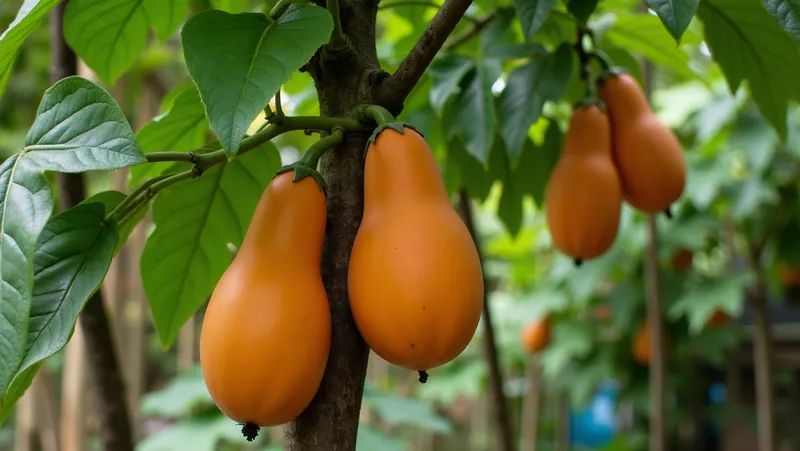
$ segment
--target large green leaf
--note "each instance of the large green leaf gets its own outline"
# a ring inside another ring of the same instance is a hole
[[[573,52],[570,44],[564,43],[554,53],[540,60],[534,60],[517,68],[509,74],[507,85],[499,99],[498,110],[498,118],[503,138],[506,144],[511,164],[516,165],[522,153],[523,144],[527,138],[530,127],[540,117],[545,101],[559,101],[573,70]]]
[[[240,245],[258,200],[280,164],[280,158],[275,146],[269,143],[223,165],[212,168],[196,179],[169,187],[160,193],[154,201],[152,213],[156,227],[146,244],[141,259],[141,274],[146,295],[162,345],[169,346],[186,320],[205,302],[230,262],[230,253],[226,244]]]
[[[83,203],[51,218],[38,238],[34,255],[34,284],[26,351],[11,385],[24,384],[26,370],[56,353],[66,345],[73,332],[78,315],[90,297],[100,285],[110,267],[112,256],[118,240],[116,224],[104,222],[106,212],[103,203]]]
[[[24,153],[42,169],[64,172],[81,172],[89,170],[110,170],[138,164],[146,161],[131,129],[124,115],[115,101],[104,89],[84,78],[73,76],[60,80],[46,91],[37,111],[37,116],[26,138]]]
[[[800,71],[800,51],[796,42],[775,22],[760,3],[748,0],[707,0],[700,3],[698,15],[705,25],[706,41],[713,57],[722,69],[732,92],[736,91],[743,80],[747,80],[753,98],[763,116],[771,123],[782,139],[786,139],[787,131],[786,114],[788,99],[800,100],[800,87],[797,83],[797,75]]]
[[[521,23],[524,36],[526,40],[530,41],[548,17],[557,0],[516,0],[514,1],[519,21]]]
[[[798,40],[800,40],[800,0],[762,0],[762,2],[774,19]]]
[[[174,450],[213,451],[218,449],[219,442],[223,440],[235,443],[243,440],[239,427],[232,421],[217,411],[202,413],[159,430],[143,439],[136,447],[136,451],[170,451]]]
[[[234,156],[248,127],[268,103],[270,99],[295,71],[308,61],[322,44],[330,38],[332,19],[327,10],[311,4],[291,5],[276,23],[271,23],[265,15],[258,13],[245,13],[234,15],[218,10],[208,10],[195,15],[187,22],[182,31],[184,54],[189,73],[199,89],[211,126],[229,157]]]
[[[496,133],[495,100],[492,88],[500,73],[500,66],[493,60],[483,60],[464,76],[460,84],[461,91],[450,105],[449,112],[443,116],[448,117],[449,135],[463,140],[468,152],[476,158],[483,164],[487,163]]]
[[[680,41],[683,34],[689,25],[698,7],[699,0],[644,0],[645,4],[650,8],[655,11],[666,28],[676,41]]]
[[[50,187],[40,170],[23,154],[16,154],[5,161],[0,167],[0,339],[3,344],[0,348],[0,393],[5,393],[21,362],[26,350],[29,316],[33,291],[33,257],[36,241],[52,212],[53,200]]]
[[[599,0],[567,0],[567,10],[580,22],[586,22],[597,7]]]
[[[429,67],[428,72],[433,82],[429,95],[431,107],[440,115],[448,100],[460,90],[460,82],[469,70],[474,68],[475,64],[473,59],[458,55],[446,53],[436,59],[433,64]]]
[[[529,176],[526,174],[520,174],[513,170],[508,157],[508,153],[502,144],[502,141],[498,137],[492,150],[490,164],[490,171],[502,184],[502,190],[498,205],[498,216],[505,226],[509,234],[514,238],[518,234],[522,225],[523,215],[523,197],[524,193],[517,182],[519,178]]]
[[[41,22],[47,15],[52,8],[60,2],[60,0],[25,0],[19,10],[15,18],[4,32],[0,36],[0,96],[2,96],[13,67],[16,57],[25,40]]]
[[[14,406],[30,386],[41,364],[41,362],[28,368],[15,378],[15,382],[9,389],[4,396],[0,397],[0,426],[2,426],[5,421],[14,410]]]
[[[225,11],[231,13],[236,14],[251,11],[253,4],[253,0],[211,0],[211,4],[214,8]]]
[[[393,394],[383,392],[373,389],[365,388],[363,403],[375,410],[378,415],[386,422],[393,425],[411,425],[434,432],[448,434],[453,428],[448,421],[437,414],[429,403],[419,400],[397,396]]]
[[[364,424],[359,424],[357,436],[356,451],[373,451],[377,450],[384,451],[408,451],[405,443],[382,432]]]
[[[145,48],[150,28],[154,28],[162,40],[168,38],[176,29],[188,12],[188,0],[71,0],[65,12],[64,23],[64,35],[69,45],[105,83],[112,84],[127,70],[132,66],[138,56]]]
[[[617,46],[649,59],[655,64],[667,67],[686,78],[697,78],[697,74],[693,72],[689,65],[689,56],[676,45],[674,40],[661,24],[659,19],[655,16],[644,14],[639,15],[619,16],[605,36],[610,42]]]
[[[691,331],[696,332],[702,329],[707,319],[717,308],[729,313],[738,314],[741,307],[741,301],[744,290],[753,280],[753,272],[742,272],[734,275],[729,275],[719,279],[713,279],[703,280],[691,289],[685,291],[681,297],[670,307],[668,313],[669,317],[674,319],[683,316],[688,316]]]
[[[196,87],[192,85],[182,89],[167,112],[158,116],[144,126],[136,135],[143,152],[147,153],[168,151],[179,152],[187,152],[203,145],[208,129],[208,122],[205,116],[205,111]],[[159,175],[172,163],[165,162],[136,166],[130,169],[129,186],[134,186],[146,178],[151,178]]]

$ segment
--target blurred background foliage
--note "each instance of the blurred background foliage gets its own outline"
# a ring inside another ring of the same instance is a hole
[[[584,95],[572,46],[578,28],[561,3],[527,42],[511,0],[476,0],[455,33],[458,44],[440,55],[408,99],[401,118],[419,126],[438,159],[448,191],[455,196],[463,186],[475,202],[500,361],[516,431],[525,430],[523,410],[530,393],[533,368],[541,368],[538,450],[557,449],[559,431],[568,420],[572,447],[580,449],[581,409],[595,404],[598,393],[614,392],[614,434],[597,450],[646,450],[648,367],[635,360],[631,346],[645,317],[644,259],[647,236],[646,218],[625,206],[617,242],[606,255],[579,268],[553,248],[545,223],[542,204],[549,174],[558,156],[571,105]],[[749,369],[739,355],[753,335],[746,290],[763,270],[773,302],[789,314],[774,319],[777,346],[800,336],[790,314],[798,298],[790,271],[800,264],[800,224],[797,175],[800,168],[800,109],[785,102],[793,93],[783,92],[783,107],[752,95],[753,83],[777,83],[774,79],[750,80],[731,92],[731,82],[709,51],[707,38],[718,26],[710,15],[693,20],[678,46],[654,14],[640,12],[637,0],[602,0],[588,22],[600,49],[642,81],[642,57],[654,63],[653,102],[657,116],[677,132],[688,160],[688,185],[672,219],[658,218],[662,296],[668,331],[669,434],[679,443],[687,424],[700,424],[719,434],[730,417],[739,416],[754,430],[753,405],[725,409],[724,374],[734,361]],[[432,372],[427,385],[416,384],[416,375],[389,366],[372,355],[359,434],[359,450],[495,449],[481,326],[469,348],[453,362]],[[136,450],[282,450],[280,431],[262,434],[257,445],[244,447],[238,429],[214,407],[196,365],[177,365],[178,347],[162,350],[147,316],[142,397],[136,403],[142,438]],[[5,94],[0,99],[0,155],[5,159],[21,147],[49,78],[49,27],[44,23],[33,32],[19,54]],[[177,95],[188,83],[178,37],[161,44],[154,39],[127,74],[111,90],[138,131],[147,125],[136,116],[143,90],[159,91],[160,114],[170,115]],[[384,1],[378,15],[378,51],[384,69],[391,72],[408,53],[437,10],[419,2]],[[283,88],[285,112],[297,115],[320,114],[314,86],[309,75],[297,72]],[[546,348],[532,356],[521,342],[523,327],[544,317],[552,322],[551,338]],[[292,132],[275,140],[284,163],[295,159],[315,138]],[[265,3],[247,0],[193,1],[195,11],[210,6],[233,12],[260,11]],[[798,385],[797,369],[790,364],[779,366],[774,377],[780,393],[794,393]],[[0,1],[0,25],[12,22],[21,1]],[[108,173],[89,174],[92,194],[112,188]],[[0,449],[12,449],[15,425],[13,420],[0,429]],[[781,426],[780,439],[794,449],[799,445],[796,431]],[[64,354],[46,362],[55,381],[62,374]],[[764,243],[764,254],[755,262],[748,258],[753,243]],[[189,148],[210,141],[207,129],[200,129]],[[719,311],[734,319],[716,326],[708,322]],[[470,29],[491,16],[484,29],[472,36]],[[787,111],[785,138],[780,124],[780,108]],[[63,395],[60,384],[53,383],[55,403]],[[768,38],[753,45],[769,48]],[[682,251],[684,264],[674,263]],[[199,327],[202,310],[193,324]]]

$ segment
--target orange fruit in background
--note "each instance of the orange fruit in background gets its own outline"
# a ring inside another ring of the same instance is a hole
[[[614,160],[620,176],[625,200],[636,209],[648,213],[657,213],[665,211],[682,195],[686,182],[686,163],[680,144],[675,134],[657,119],[638,81],[628,73],[609,73],[598,82],[598,96],[607,106],[612,129]]]
[[[646,365],[650,364],[651,356],[650,329],[648,321],[644,321],[639,327],[633,336],[632,351],[634,359],[641,364]]]
[[[795,287],[800,286],[800,267],[790,267],[786,265],[782,265],[780,269],[780,278],[783,284],[788,287]]]
[[[685,248],[680,248],[674,251],[670,259],[670,267],[677,271],[687,271],[692,267],[693,257],[694,254],[692,250]]]
[[[617,237],[622,203],[622,190],[619,176],[612,157],[610,124],[607,115],[596,103],[578,105],[574,108],[564,140],[563,149],[547,183],[545,208],[547,223],[554,245],[564,254],[576,260],[576,263],[601,256],[611,247]]]
[[[545,316],[536,321],[530,323],[523,328],[522,337],[522,344],[526,351],[533,353],[538,352],[546,348],[550,342],[550,331],[551,325],[549,317]]]
[[[706,325],[708,327],[715,327],[723,325],[727,323],[731,320],[731,316],[726,312],[720,309],[716,309],[712,315],[708,319]]]

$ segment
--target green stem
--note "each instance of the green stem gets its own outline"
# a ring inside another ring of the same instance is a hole
[[[186,171],[157,178],[151,180],[141,186],[133,193],[126,198],[123,202],[130,200],[125,210],[118,213],[118,224],[122,226],[135,215],[137,211],[151,199],[160,191],[173,184],[196,177],[197,173],[195,169],[191,169]]]
[[[438,9],[442,6],[432,1],[420,0],[400,0],[397,1],[379,4],[378,10],[385,9],[394,8],[404,6],[417,6]],[[478,21],[478,19],[472,16],[464,14],[463,18],[473,23]]]
[[[309,147],[299,160],[300,163],[312,169],[316,169],[320,159],[326,151],[340,144],[344,137],[344,131],[340,128],[336,128],[332,130],[331,134],[317,141]]]
[[[140,194],[151,188],[152,185],[170,176],[168,175],[164,175],[147,180],[135,189],[106,216],[106,222],[112,218],[118,219],[128,211],[131,205]]]
[[[395,122],[395,117],[386,109],[377,105],[365,105],[357,109],[356,115],[360,120],[369,119],[377,123],[378,127],[381,127],[388,123]]]
[[[339,0],[326,0],[327,8],[332,16],[334,25],[329,44],[329,48],[334,51],[339,51],[348,47],[348,39],[343,31],[341,21],[339,4]]]
[[[270,12],[269,17],[273,20],[277,20],[282,13],[292,4],[297,3],[305,3],[309,0],[278,0],[277,2]]]
[[[590,57],[597,60],[599,63],[603,72],[606,72],[614,66],[613,61],[602,51],[598,49],[595,49],[588,53]]]
[[[193,162],[194,157],[192,152],[154,152],[145,154],[148,163],[163,162]]]
[[[286,117],[282,108],[281,95],[281,88],[275,93],[275,112],[276,118],[274,122],[281,123]]]

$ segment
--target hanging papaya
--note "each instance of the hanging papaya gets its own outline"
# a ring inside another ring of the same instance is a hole
[[[649,365],[651,358],[650,328],[648,322],[644,321],[636,331],[633,338],[632,347],[632,352],[635,360],[642,365]]]
[[[319,388],[326,367],[331,341],[331,318],[327,295],[320,274],[321,255],[326,225],[327,206],[321,178],[315,170],[318,155],[310,148],[299,162],[282,168],[265,189],[257,205],[241,246],[212,293],[203,321],[200,339],[200,360],[203,376],[211,397],[224,414],[243,425],[242,431],[249,442],[256,437],[260,427],[284,424],[296,418],[309,404]]]
[[[364,175],[364,212],[350,256],[348,283],[350,305],[356,325],[366,342],[377,355],[392,364],[420,372],[420,382],[426,382],[428,370],[451,361],[464,350],[473,337],[481,315],[484,297],[481,262],[470,233],[450,202],[433,155],[421,134],[408,125],[391,122],[378,126],[367,148]]]
[[[706,326],[710,328],[722,326],[726,324],[731,320],[731,316],[723,310],[719,309],[715,309],[712,315],[707,320]]]
[[[551,326],[549,317],[545,316],[536,321],[529,323],[523,330],[522,340],[524,349],[532,353],[538,352],[544,349],[549,345],[550,339],[550,330]]]
[[[800,267],[795,267],[784,264],[780,266],[780,271],[779,273],[780,279],[785,286],[791,288],[800,286]]]
[[[598,257],[607,251],[615,241],[618,232],[622,200],[621,186],[618,174],[613,162],[611,152],[610,124],[607,116],[597,102],[581,102],[573,111],[565,137],[562,151],[548,181],[545,204],[547,224],[554,244],[563,253],[575,259],[579,265],[581,261]]]
[[[679,199],[683,192],[686,181],[686,166],[681,146],[675,134],[657,119],[639,83],[630,75],[620,70],[611,70],[598,80],[598,93],[601,100],[606,103],[611,122],[614,160],[618,169],[622,183],[624,199],[633,207],[643,212],[650,213],[666,212],[669,217],[669,206]]]
[[[692,266],[694,253],[691,249],[684,248],[680,248],[675,250],[672,254],[670,258],[670,266],[673,270],[677,271],[682,272],[689,270]]]

